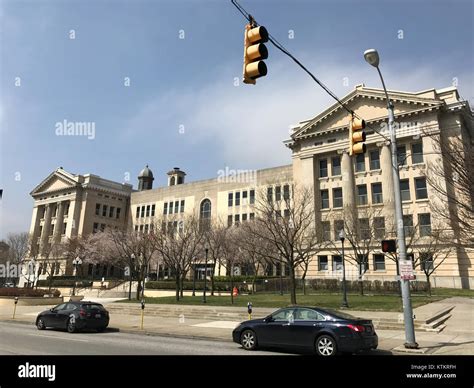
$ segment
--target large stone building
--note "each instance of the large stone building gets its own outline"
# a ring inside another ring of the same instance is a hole
[[[124,227],[129,224],[137,231],[147,232],[154,219],[163,215],[194,212],[202,218],[220,219],[229,226],[252,219],[255,215],[254,204],[257,193],[262,189],[277,199],[286,193],[292,184],[314,188],[314,210],[325,241],[336,241],[347,217],[347,211],[357,219],[359,228],[364,229],[369,222],[377,230],[364,263],[365,279],[393,280],[397,265],[380,251],[380,239],[391,237],[394,216],[393,185],[387,127],[387,103],[383,90],[370,88],[359,85],[341,100],[345,105],[367,121],[367,153],[352,157],[347,154],[349,115],[338,104],[334,104],[318,115],[293,127],[290,138],[283,143],[292,151],[292,163],[285,166],[253,171],[227,171],[212,179],[185,183],[185,172],[176,167],[168,173],[168,186],[153,188],[154,177],[148,166],[140,172],[137,192],[131,185],[113,182],[94,175],[73,175],[60,168],[51,174],[31,192],[35,202],[30,233],[35,237],[39,251],[55,241],[89,233],[109,227]],[[417,236],[417,244],[422,246],[433,228],[443,224],[431,210],[433,204],[447,200],[431,190],[426,178],[428,164],[443,161],[443,156],[435,151],[433,141],[426,133],[438,133],[442,136],[460,138],[471,152],[474,140],[473,115],[468,104],[460,99],[455,87],[439,90],[432,89],[414,93],[389,91],[395,110],[404,222],[408,235]],[[472,250],[458,249],[453,251],[433,275],[432,282],[438,286],[457,287],[472,287],[474,274]],[[337,250],[329,248],[317,253],[309,268],[308,277],[341,277],[341,258]],[[360,272],[358,266],[348,263],[348,278],[356,278]],[[55,273],[71,273],[70,263],[63,262]],[[420,255],[414,243],[409,252],[415,258]],[[283,272],[285,268],[269,268],[270,273]],[[443,228],[451,229],[445,222]],[[423,277],[418,267],[418,276]]]

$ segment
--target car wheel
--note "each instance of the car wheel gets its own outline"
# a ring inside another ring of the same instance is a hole
[[[67,330],[69,333],[73,333],[76,332],[76,328],[75,319],[74,317],[70,317],[67,322]]]
[[[318,337],[315,344],[315,349],[317,354],[321,356],[332,356],[336,355],[337,351],[337,346],[335,341],[331,336],[327,335],[323,335],[319,337]]]
[[[46,328],[45,324],[42,318],[38,318],[36,324],[37,329],[40,330],[45,330]]]
[[[246,330],[242,333],[241,338],[241,343],[242,347],[246,350],[253,350],[256,348],[257,344],[257,340],[255,332],[251,330]]]

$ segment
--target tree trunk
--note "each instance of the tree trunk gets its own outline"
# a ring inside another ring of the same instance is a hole
[[[231,284],[230,282],[231,298],[231,302],[232,306],[234,304],[233,291],[234,285],[233,280],[233,276],[232,272],[233,272],[231,269],[230,280]]]
[[[184,276],[182,276],[180,280],[180,297],[183,298],[184,294]]]
[[[210,278],[211,286],[211,296],[214,296],[214,286],[215,288],[214,279],[215,264],[215,260],[213,265]]]
[[[432,296],[431,289],[430,279],[430,275],[426,275],[427,284],[428,296],[430,297]]]
[[[305,277],[303,276],[301,280],[302,280],[302,283],[303,295],[306,295],[306,290]]]
[[[180,272],[176,271],[176,301],[179,301],[180,299],[180,278],[179,273]]]
[[[292,305],[296,305],[297,304],[296,295],[296,284],[295,273],[293,265],[289,265],[290,285],[290,291],[291,303]]]
[[[359,262],[359,285],[360,295],[363,296],[364,294],[363,284],[362,273],[362,266]]]

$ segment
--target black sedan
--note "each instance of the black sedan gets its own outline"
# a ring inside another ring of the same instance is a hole
[[[82,329],[94,329],[100,332],[105,330],[109,323],[109,314],[102,304],[90,302],[74,302],[70,301],[56,306],[48,310],[42,312],[37,316],[36,325],[39,330],[43,330],[49,327],[64,329],[71,333],[75,332]]]
[[[378,338],[371,320],[360,319],[344,313],[312,307],[291,307],[278,310],[265,318],[245,321],[233,330],[233,341],[242,345],[245,350],[252,350],[261,347],[269,347],[306,350],[314,351],[320,356],[332,356],[338,353],[353,353],[363,350],[376,349],[378,345]]]

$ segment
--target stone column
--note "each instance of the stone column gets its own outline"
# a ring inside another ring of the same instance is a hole
[[[395,209],[394,196],[393,175],[390,145],[385,142],[376,143],[380,148],[380,162],[382,173],[382,181],[381,179],[382,186],[383,202],[384,204],[383,213],[385,220],[385,225],[386,233],[390,231],[394,233],[396,229],[395,220]]]
[[[58,209],[56,217],[56,218],[53,241],[57,243],[59,243],[61,238],[61,234],[63,221],[64,217],[64,209],[65,203],[66,202],[62,201],[58,203]]]
[[[349,155],[347,151],[343,151],[342,156],[341,166],[342,178],[343,202],[344,208],[348,207],[352,209],[355,205],[355,182],[353,164],[352,159]]]
[[[45,206],[46,210],[45,214],[43,227],[41,237],[41,250],[42,252],[44,247],[48,242],[48,240],[50,231],[52,214],[52,210],[53,204],[46,204]]]

